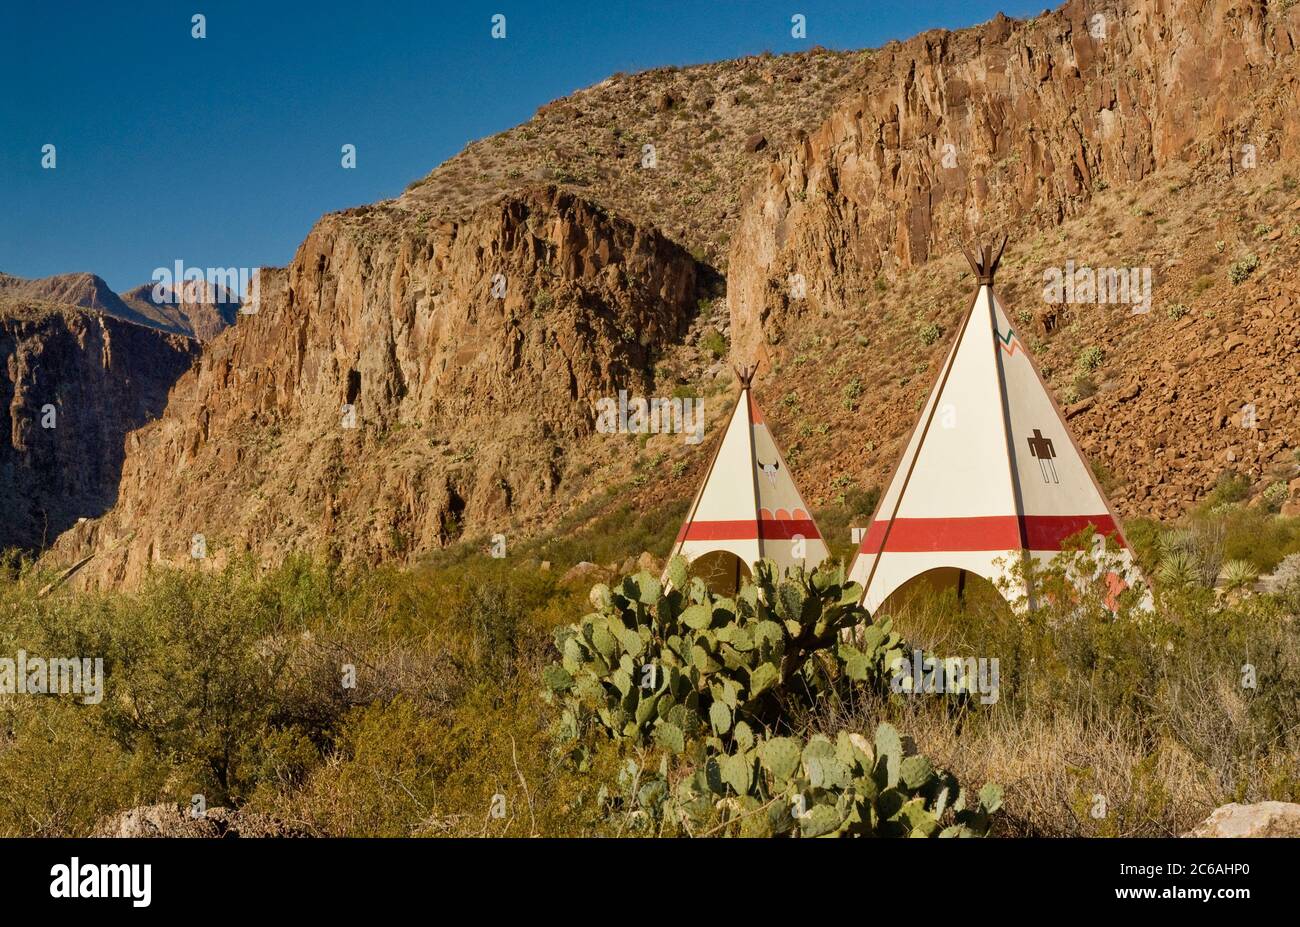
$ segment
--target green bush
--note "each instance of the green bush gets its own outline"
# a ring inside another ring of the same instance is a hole
[[[1104,361],[1104,351],[1098,346],[1094,345],[1081,350],[1076,362],[1077,369],[1083,373],[1089,373],[1098,369]]]
[[[727,355],[728,349],[726,340],[717,329],[711,327],[700,337],[700,346],[710,358],[720,359]]]
[[[1229,277],[1234,286],[1243,282],[1258,269],[1260,261],[1257,255],[1252,254],[1234,263],[1229,268]]]
[[[609,810],[623,813],[633,826],[662,832],[665,827],[756,834],[919,836],[984,835],[1000,799],[995,786],[983,793],[988,800],[969,810],[954,778],[918,756],[905,755],[898,734],[886,725],[878,730],[875,751],[855,734],[841,733],[834,744],[824,736],[790,737],[789,721],[802,708],[836,694],[837,684],[855,684],[883,695],[890,671],[905,649],[887,620],[873,624],[858,603],[861,587],[844,581],[842,566],[825,566],[810,575],[797,568],[780,580],[771,562],[762,561],[734,598],[715,595],[698,578],[688,579],[686,562],[678,556],[669,566],[669,589],[648,573],[627,577],[613,590],[600,584],[591,591],[597,611],[556,632],[555,645],[563,659],[547,667],[542,678],[564,708],[556,731],[574,763],[586,763],[592,739],[664,751],[658,775],[647,774],[638,761],[629,761],[618,800],[599,799]],[[675,790],[669,788],[675,767],[685,765]]]

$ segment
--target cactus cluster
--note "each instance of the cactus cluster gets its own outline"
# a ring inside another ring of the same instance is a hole
[[[602,584],[592,588],[593,612],[555,633],[561,660],[543,670],[548,697],[562,704],[558,735],[581,763],[584,729],[636,748],[638,759],[626,758],[616,796],[603,789],[597,803],[624,825],[646,830],[761,835],[983,836],[1002,799],[999,788],[989,784],[972,804],[951,773],[936,769],[885,722],[878,727],[873,744],[857,733],[793,738],[784,723],[791,708],[850,685],[887,690],[890,670],[908,649],[886,620],[874,624],[859,603],[861,587],[845,581],[842,565],[827,565],[810,574],[796,568],[781,579],[772,563],[762,561],[734,598],[712,594],[701,580],[690,578],[680,556],[669,563],[667,587],[647,572],[624,578],[614,589]],[[657,774],[637,762],[657,748],[662,751]]]
[[[834,740],[819,733],[806,740],[789,737],[739,739],[732,753],[696,757],[696,766],[670,787],[671,773],[665,757],[657,774],[639,768],[635,760],[628,760],[619,779],[625,793],[614,802],[605,794],[600,800],[620,806],[631,826],[642,830],[676,828],[687,834],[724,833],[745,836],[985,837],[1003,798],[1000,787],[990,783],[970,797],[949,771],[936,769],[928,759],[909,748],[891,724],[879,724],[873,744],[857,733],[840,732]]]
[[[810,574],[796,569],[780,580],[770,561],[757,564],[754,582],[745,584],[735,598],[714,595],[699,578],[688,579],[685,561],[678,557],[668,567],[668,588],[647,572],[627,577],[614,589],[599,584],[591,591],[595,612],[556,632],[555,644],[563,659],[544,670],[543,681],[564,703],[561,731],[574,738],[583,724],[596,723],[611,736],[638,744],[658,744],[680,754],[690,740],[703,734],[716,751],[772,726],[793,700],[828,691],[841,677],[884,687],[887,669],[905,648],[887,623],[873,625],[859,602],[861,587],[844,581],[842,566],[828,566]],[[859,632],[851,642],[843,638],[849,628]]]

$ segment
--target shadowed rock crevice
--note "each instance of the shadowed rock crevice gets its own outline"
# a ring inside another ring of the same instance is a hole
[[[198,353],[197,343],[88,310],[26,300],[0,299],[0,512],[0,548],[41,549],[82,518],[97,518],[114,505],[130,432],[164,413],[169,389]]]

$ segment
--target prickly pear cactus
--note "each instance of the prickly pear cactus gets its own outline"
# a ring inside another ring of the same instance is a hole
[[[888,624],[874,625],[858,603],[861,587],[845,581],[842,566],[827,566],[809,575],[798,568],[780,579],[771,562],[758,563],[754,581],[745,585],[734,599],[711,594],[700,580],[688,580],[685,561],[677,557],[668,565],[669,590],[647,572],[627,577],[611,589],[602,585],[593,589],[591,600],[596,610],[555,633],[555,646],[562,659],[544,670],[543,683],[564,705],[563,731],[576,731],[593,724],[615,738],[642,744],[658,743],[679,753],[690,740],[704,735],[730,747],[742,722],[749,731],[766,729],[778,719],[782,706],[825,690],[838,678],[885,685],[887,668],[905,649]]]
[[[856,732],[806,738],[780,736],[788,710],[822,697],[837,697],[842,686],[887,688],[894,664],[908,650],[887,619],[875,624],[858,604],[861,587],[845,581],[842,566],[825,566],[810,574],[797,569],[780,578],[771,562],[758,563],[753,579],[732,598],[712,594],[701,580],[688,578],[685,561],[676,557],[667,567],[668,587],[645,571],[591,591],[592,612],[554,634],[559,660],[542,671],[547,697],[562,706],[556,736],[571,747],[594,735],[626,744],[638,751],[621,772],[617,794],[597,798],[620,816],[620,829],[657,833],[826,836],[976,836],[986,834],[1002,799],[997,785],[986,785],[971,807],[953,776],[907,748],[894,727],[881,723],[871,741]],[[664,753],[658,773],[637,765],[649,750]]]
[[[750,748],[710,757],[691,774],[680,779],[675,790],[668,789],[669,772],[663,767],[653,789],[642,788],[654,803],[628,802],[630,821],[650,820],[659,833],[675,825],[683,833],[752,836],[985,837],[1001,804],[1001,788],[991,782],[982,788],[971,804],[951,772],[936,769],[927,758],[914,752],[904,753],[902,737],[884,722],[876,730],[874,746],[858,733],[840,732],[834,740],[818,733],[805,741],[787,737],[762,738]]]

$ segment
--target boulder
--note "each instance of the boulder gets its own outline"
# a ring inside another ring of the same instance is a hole
[[[583,580],[589,580],[593,582],[602,571],[602,567],[587,561],[582,561],[570,568],[561,578],[561,584],[566,585]]]
[[[1300,837],[1300,804],[1274,801],[1268,801],[1251,804],[1231,803],[1218,808],[1203,822],[1184,836],[1192,837]]]
[[[657,576],[663,571],[664,567],[663,561],[648,551],[643,551],[636,561],[637,571],[645,571]]]

